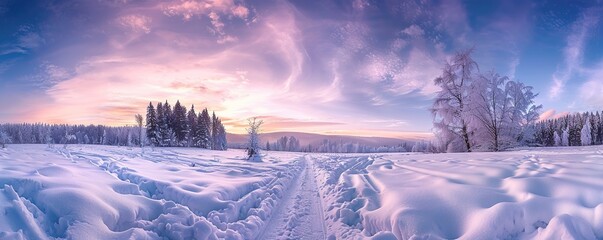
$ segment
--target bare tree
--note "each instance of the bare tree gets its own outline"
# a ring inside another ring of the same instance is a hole
[[[142,125],[143,127],[143,118],[141,114],[136,114],[135,117],[136,122],[139,128],[139,141],[140,147],[143,147],[143,130]]]
[[[249,137],[248,144],[249,145],[247,150],[248,158],[249,161],[259,162],[261,161],[261,157],[259,152],[260,148],[260,140],[259,136],[260,128],[263,123],[263,120],[258,120],[256,117],[248,119],[248,128],[246,129]]]

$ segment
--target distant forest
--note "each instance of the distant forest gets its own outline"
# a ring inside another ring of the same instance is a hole
[[[530,131],[534,133],[534,143],[538,146],[574,146],[597,145],[603,144],[603,120],[602,118],[603,112],[586,112],[584,113],[577,113],[554,119],[541,121],[531,126]]]
[[[193,105],[189,111],[177,101],[173,109],[167,101],[164,103],[158,103],[156,109],[151,102],[147,109],[146,126],[142,122],[142,116],[138,115],[133,121],[139,125],[115,127],[100,125],[81,125],[33,123],[14,124],[10,123],[0,124],[1,142],[19,144],[89,144],[123,146],[139,146],[143,145],[162,146],[200,147],[209,149],[222,150],[227,150],[226,132],[220,119],[213,112],[210,118],[207,108],[197,115]]]

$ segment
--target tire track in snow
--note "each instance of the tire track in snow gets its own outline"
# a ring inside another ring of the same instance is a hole
[[[326,227],[324,223],[325,220],[323,212],[322,201],[318,189],[316,180],[313,174],[314,170],[310,157],[306,155],[302,158],[303,169],[297,177],[289,190],[279,204],[279,206],[263,230],[256,239],[326,239]]]

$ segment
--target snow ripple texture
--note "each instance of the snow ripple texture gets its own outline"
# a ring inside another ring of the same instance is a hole
[[[331,239],[555,239],[603,239],[603,148],[599,146],[590,147],[538,148],[496,153],[418,154],[350,155],[327,154],[315,156],[321,194],[324,198],[325,214]]]
[[[275,157],[267,156],[262,163],[246,163],[243,151],[234,150],[225,152],[182,148],[147,149],[103,146],[70,146],[66,149],[41,145],[12,145],[6,149],[1,149],[0,162],[0,239],[254,239],[270,218],[274,209],[293,178],[303,169],[298,154],[282,153]]]
[[[603,239],[603,146],[523,149],[498,153],[420,154],[312,154],[277,152],[268,152],[261,163],[246,163],[244,151],[230,150],[225,152],[182,148],[163,148],[149,149],[102,146],[77,146],[12,145],[0,150],[0,239],[359,239]]]

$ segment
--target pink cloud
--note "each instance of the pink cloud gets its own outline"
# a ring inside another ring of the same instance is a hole
[[[566,112],[561,112],[557,113],[555,109],[549,109],[540,114],[539,119],[539,121],[550,120],[557,119],[566,116],[570,114],[570,112],[564,111]]]

